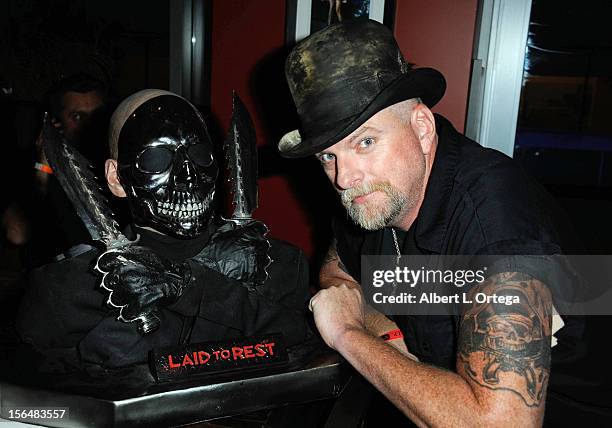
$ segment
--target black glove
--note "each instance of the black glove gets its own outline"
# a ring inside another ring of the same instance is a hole
[[[229,277],[245,283],[251,286],[261,285],[268,278],[266,269],[272,262],[268,254],[270,245],[265,236],[269,230],[262,222],[252,221],[245,225],[238,225],[228,220],[212,236],[209,243],[197,257],[209,267]]]
[[[139,246],[130,246],[105,252],[98,259],[95,269],[104,274],[100,286],[110,292],[107,302],[111,306],[120,308],[118,320],[125,322],[131,322],[149,314],[154,314],[158,306],[165,306],[174,303],[182,294],[184,287],[189,283],[191,276],[191,271],[188,263],[174,263],[156,254],[147,248]]]

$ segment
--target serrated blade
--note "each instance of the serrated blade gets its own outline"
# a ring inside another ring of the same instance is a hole
[[[245,222],[251,220],[253,211],[258,207],[258,187],[257,183],[258,173],[256,139],[255,131],[252,120],[248,111],[236,93],[233,91],[233,110],[231,123],[224,146],[227,165],[232,183],[234,209],[232,220],[240,222]]]
[[[72,146],[66,142],[65,138],[52,125],[46,114],[43,129],[44,151],[50,166],[74,208],[77,214],[82,221],[94,241],[100,241],[108,248],[116,248],[132,243],[120,232],[118,223],[113,219],[113,213],[101,191],[92,171],[89,161]]]

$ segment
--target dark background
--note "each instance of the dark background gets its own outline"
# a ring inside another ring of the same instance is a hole
[[[612,212],[610,200],[610,33],[605,21],[611,14],[606,2],[561,3],[535,0],[531,22],[515,157],[556,195],[569,212],[589,247],[602,252],[610,248],[612,240],[608,219]],[[103,80],[113,87],[114,103],[140,89],[151,87],[169,89],[169,74],[175,65],[170,59],[170,1],[7,0],[0,7],[0,103],[3,134],[2,147],[6,161],[2,172],[3,194],[28,191],[27,177],[31,172],[32,145],[40,125],[42,92],[56,79],[82,70]],[[280,136],[298,126],[283,76],[283,60],[290,47],[286,45],[287,12],[292,0],[205,0],[210,44],[203,78],[209,98],[200,104],[219,143],[223,139],[231,114],[231,91],[236,90],[253,115],[260,152],[260,206],[255,216],[269,224],[273,236],[303,247],[315,266],[328,245],[330,208],[337,203],[330,186],[311,160],[280,160],[274,147]],[[407,59],[418,66],[431,66],[442,71],[448,82],[447,94],[436,108],[462,132],[465,123],[478,0],[416,2],[404,0],[394,3],[384,20],[392,29]],[[315,0],[323,11],[328,3]]]

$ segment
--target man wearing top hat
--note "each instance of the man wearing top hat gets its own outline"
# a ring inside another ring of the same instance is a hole
[[[503,307],[473,303],[459,315],[435,316],[393,316],[393,321],[367,305],[360,286],[361,255],[375,254],[550,255],[568,251],[561,224],[544,191],[534,184],[510,158],[494,150],[486,149],[457,132],[448,120],[430,110],[444,95],[446,81],[437,70],[409,66],[388,29],[372,20],[348,20],[328,27],[297,44],[286,61],[286,75],[302,127],[283,136],[278,151],[287,159],[316,155],[348,213],[334,218],[332,244],[320,272],[320,290],[309,303],[320,335],[411,420],[422,426],[527,426],[558,423],[569,415],[579,415],[572,392],[563,386],[572,383],[572,373],[564,371],[563,360],[579,363],[581,355],[573,344],[580,343],[584,320],[564,316],[565,326],[556,333],[552,326],[552,299],[560,286],[520,259],[509,258],[504,268],[494,271],[472,291],[488,295],[511,295],[520,289],[521,304]],[[551,349],[553,332],[558,345]]]

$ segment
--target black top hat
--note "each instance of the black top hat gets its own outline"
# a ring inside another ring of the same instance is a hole
[[[376,21],[360,19],[349,19],[327,27],[300,42],[288,56],[285,67],[286,76],[301,122],[301,129],[292,131],[283,136],[278,145],[281,155],[290,158],[304,157],[319,152],[345,138],[380,110],[407,99],[419,98],[430,108],[443,97],[446,86],[445,80],[441,73],[431,68],[412,69],[405,60],[389,29]]]

